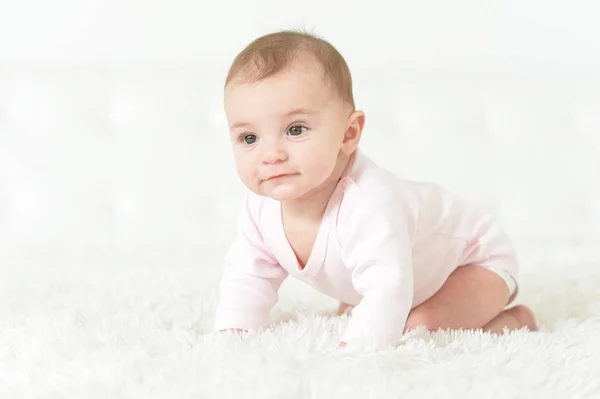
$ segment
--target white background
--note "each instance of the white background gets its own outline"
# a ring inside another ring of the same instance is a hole
[[[540,244],[547,247],[596,248],[600,240],[600,3],[593,1],[440,1],[221,1],[213,3],[193,1],[75,0],[0,0],[0,261],[8,262],[38,253],[77,257],[90,253],[115,254],[117,249],[143,254],[161,249],[200,266],[207,250],[218,256],[231,238],[242,188],[234,173],[221,102],[221,86],[228,67],[235,54],[257,36],[282,28],[305,28],[331,41],[345,56],[355,77],[356,104],[368,113],[363,149],[377,162],[406,178],[433,180],[492,209],[525,253]]]

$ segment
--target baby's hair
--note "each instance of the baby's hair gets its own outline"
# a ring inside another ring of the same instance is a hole
[[[235,79],[245,83],[251,83],[256,82],[278,73],[288,67],[302,56],[311,56],[321,65],[324,71],[324,77],[341,98],[351,106],[354,111],[355,104],[354,100],[351,74],[346,62],[343,57],[334,46],[325,40],[313,34],[296,30],[283,30],[259,37],[253,41],[236,56],[229,70],[225,83],[225,87]]]

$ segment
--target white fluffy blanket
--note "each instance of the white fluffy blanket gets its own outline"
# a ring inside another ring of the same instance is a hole
[[[273,329],[243,338],[211,333],[220,263],[219,255],[203,256],[200,250],[192,252],[148,250],[110,256],[89,253],[69,258],[51,253],[26,256],[5,256],[0,264],[0,398],[113,398],[255,398],[463,398],[600,397],[600,259],[599,252],[563,251],[561,257],[543,248],[524,261],[520,302],[528,303],[537,314],[542,331],[534,333],[520,331],[500,337],[474,332],[440,332],[431,334],[421,331],[406,337],[397,349],[377,352],[354,349],[337,350],[335,345],[348,319],[333,316],[337,303],[291,280],[284,284],[281,301],[273,315]],[[205,258],[200,264],[192,260]]]

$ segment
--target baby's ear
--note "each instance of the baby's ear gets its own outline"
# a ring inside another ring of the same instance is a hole
[[[361,138],[362,133],[365,123],[365,115],[363,111],[356,110],[350,115],[348,119],[348,125],[344,137],[342,146],[342,150],[348,155],[354,152],[358,146]]]

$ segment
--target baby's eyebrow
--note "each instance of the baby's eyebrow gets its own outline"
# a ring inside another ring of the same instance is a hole
[[[297,115],[308,115],[316,113],[316,111],[304,108],[299,108],[290,111],[284,114],[283,116],[287,117]]]
[[[282,115],[283,117],[287,117],[299,115],[312,115],[317,113],[317,111],[315,110],[310,109],[306,108],[298,108],[287,112]],[[230,127],[230,130],[234,130],[240,128],[247,128],[245,129],[252,127],[251,123],[245,122],[237,122]]]
[[[233,124],[230,128],[230,130],[233,130],[239,128],[247,128],[251,126],[251,124],[246,122],[240,122]]]

